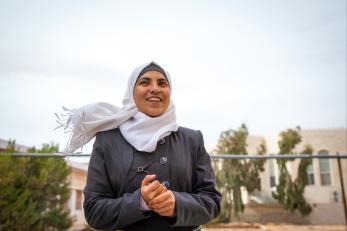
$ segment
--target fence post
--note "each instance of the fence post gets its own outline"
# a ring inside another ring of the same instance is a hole
[[[345,218],[346,231],[347,231],[347,206],[345,194],[344,185],[343,176],[341,168],[341,158],[339,156],[339,152],[337,152],[337,156],[339,157],[337,157],[339,173],[340,183],[342,194],[342,201],[344,210]]]

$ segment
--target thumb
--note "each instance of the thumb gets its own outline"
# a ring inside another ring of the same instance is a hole
[[[156,175],[154,174],[152,175],[146,175],[142,181],[141,186],[143,186],[151,183],[156,177]]]

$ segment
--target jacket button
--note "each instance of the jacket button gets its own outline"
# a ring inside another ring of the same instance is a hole
[[[166,142],[165,138],[163,138],[159,140],[159,144],[161,144],[161,145],[165,143]]]
[[[137,169],[138,172],[143,172],[144,168],[143,166],[138,166]]]
[[[159,162],[161,162],[159,163],[163,165],[166,164],[168,160],[167,157],[161,157]]]
[[[166,187],[168,190],[170,186],[170,183],[169,182],[165,180],[165,181],[162,182],[162,185]]]

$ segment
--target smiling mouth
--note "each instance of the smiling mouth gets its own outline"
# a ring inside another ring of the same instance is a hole
[[[161,98],[157,97],[150,97],[145,99],[147,100],[145,101],[152,102],[159,102],[163,101]]]

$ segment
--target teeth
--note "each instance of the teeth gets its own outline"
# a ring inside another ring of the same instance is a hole
[[[153,102],[157,102],[162,101],[158,98],[156,98],[152,97],[154,98],[150,98],[147,100]]]

